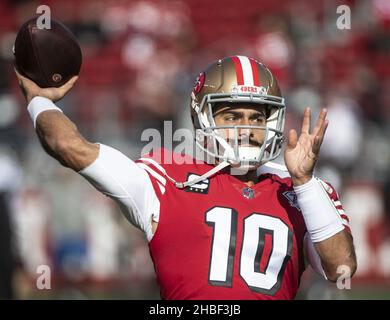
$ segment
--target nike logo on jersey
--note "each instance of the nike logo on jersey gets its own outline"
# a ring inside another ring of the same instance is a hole
[[[208,194],[209,187],[210,183],[210,180],[209,179],[205,179],[184,189],[187,192],[199,193],[204,194]],[[191,173],[189,173],[186,181],[191,181],[201,176]]]

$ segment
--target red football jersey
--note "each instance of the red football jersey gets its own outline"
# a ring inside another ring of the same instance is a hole
[[[283,178],[270,174],[261,175],[257,184],[250,188],[228,172],[220,172],[206,180],[185,189],[179,189],[167,178],[167,174],[178,182],[187,181],[192,176],[201,176],[213,167],[205,163],[195,164],[193,158],[174,156],[165,149],[136,161],[148,166],[148,173],[160,202],[160,209],[158,227],[149,245],[151,256],[153,260],[162,298],[167,299],[293,299],[297,292],[301,275],[304,270],[303,238],[306,232],[306,226],[296,203],[291,178]],[[177,158],[187,162],[183,164],[177,164]]]

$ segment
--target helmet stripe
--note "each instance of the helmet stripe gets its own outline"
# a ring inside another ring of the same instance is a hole
[[[237,56],[239,59],[240,60],[243,72],[244,84],[243,82],[244,85],[253,86],[254,84],[253,80],[253,76],[252,67],[249,58],[245,56]]]
[[[256,86],[260,87],[260,82],[261,84],[260,78],[258,66],[257,62],[254,59],[250,58],[249,58],[251,65],[252,69],[253,79],[254,86]]]
[[[237,83],[238,85],[242,85],[244,84],[244,80],[243,71],[240,59],[239,60],[238,56],[235,56],[231,58],[234,64],[236,76],[237,78]]]

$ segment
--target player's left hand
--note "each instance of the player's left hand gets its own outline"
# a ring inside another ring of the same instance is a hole
[[[320,149],[328,124],[328,120],[326,119],[327,111],[326,109],[322,109],[315,127],[310,134],[310,123],[311,109],[307,107],[304,112],[301,131],[299,139],[296,130],[292,129],[289,133],[287,146],[284,155],[285,163],[295,186],[303,184],[309,181],[312,177],[315,164],[318,158]]]

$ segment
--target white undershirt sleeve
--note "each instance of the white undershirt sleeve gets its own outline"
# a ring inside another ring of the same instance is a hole
[[[327,277],[325,271],[324,271],[322,266],[321,259],[314,246],[314,244],[310,238],[310,237],[309,233],[306,233],[304,237],[304,249],[305,259],[313,269],[314,270],[320,275],[327,279]]]
[[[152,220],[153,216],[158,216],[160,207],[160,202],[154,190],[148,174],[133,161],[117,150],[106,145],[100,144],[100,150],[97,158],[91,165],[78,172],[86,179],[98,190],[115,201],[120,206],[121,210],[126,217],[132,224],[145,232],[148,242],[152,237]]]

